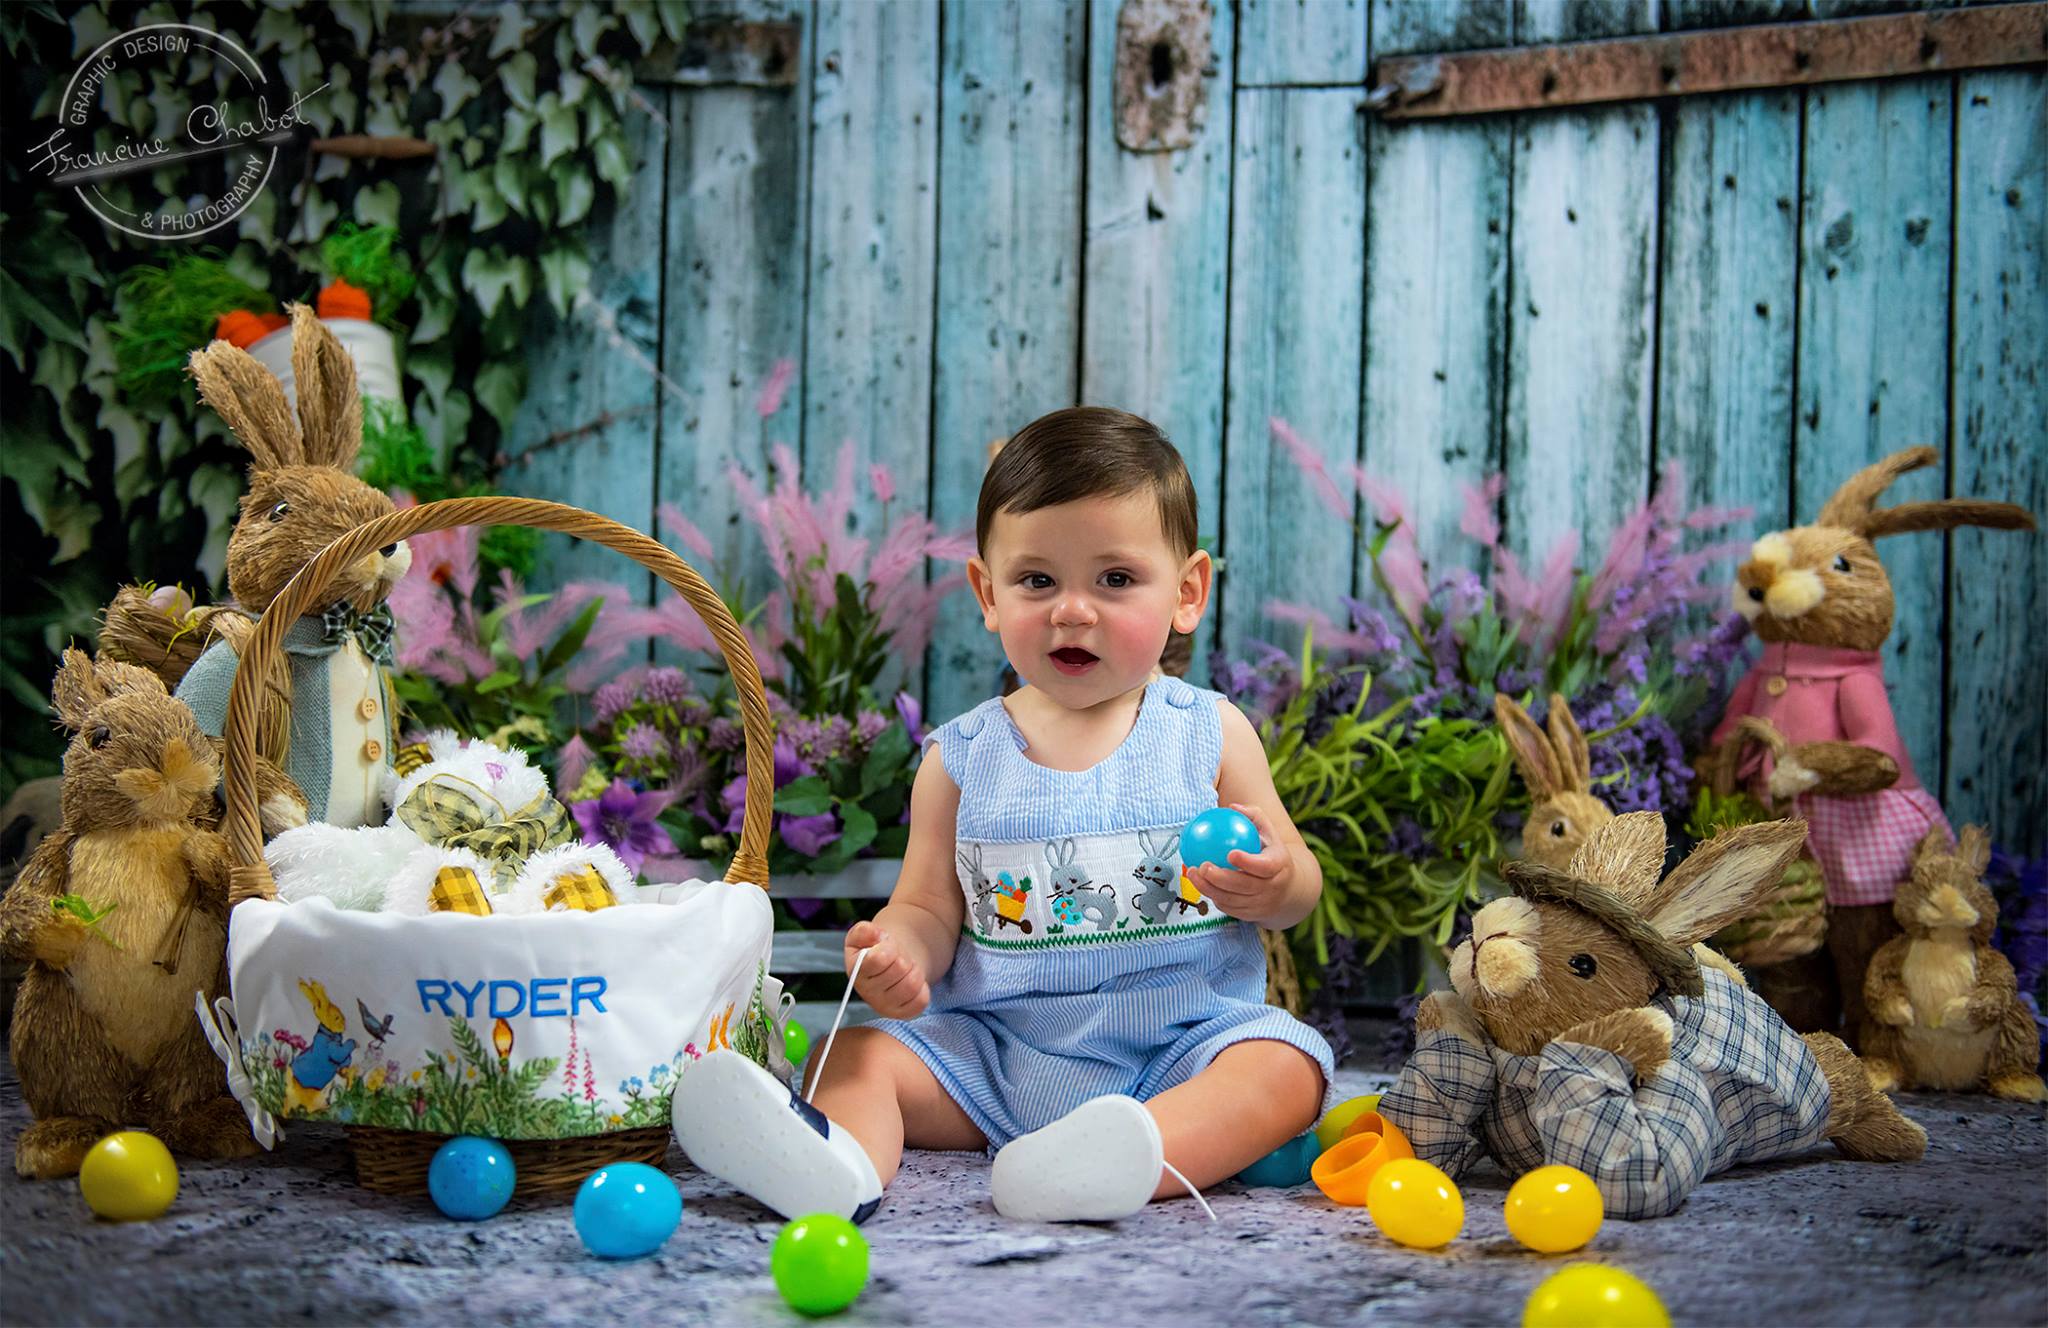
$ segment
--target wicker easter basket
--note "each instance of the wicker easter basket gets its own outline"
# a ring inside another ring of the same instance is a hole
[[[277,905],[274,879],[263,855],[255,781],[259,680],[275,660],[286,628],[317,604],[339,572],[369,552],[415,535],[463,526],[516,525],[561,532],[615,549],[658,575],[686,599],[710,629],[731,672],[741,709],[748,782],[739,847],[723,881],[760,887],[726,896],[724,885],[697,883],[698,899],[707,908],[739,919],[726,934],[759,935],[763,974],[769,925],[765,896],[772,801],[772,723],[760,674],[746,639],[718,594],[680,557],[653,539],[611,520],[571,506],[525,498],[475,497],[419,505],[360,526],[328,546],[283,589],[245,646],[228,707],[223,765],[226,803],[223,830],[231,856],[231,901],[240,916],[247,901],[263,901],[246,920],[277,929],[277,917],[308,905]],[[598,1167],[617,1161],[661,1162],[671,1134],[663,1108],[659,1123],[551,1138],[506,1138],[522,1192],[572,1188]],[[448,1133],[352,1124],[346,1126],[360,1184],[376,1192],[423,1192],[429,1161]],[[436,916],[385,923],[392,927],[437,925],[511,928],[516,924],[647,929],[647,925],[603,913],[500,919]],[[321,908],[308,924],[343,929],[360,916]],[[440,941],[481,933],[445,930],[432,934]],[[642,914],[644,908],[610,909],[609,914]],[[736,964],[751,972],[752,956],[742,954]],[[334,971],[349,971],[342,954]]]

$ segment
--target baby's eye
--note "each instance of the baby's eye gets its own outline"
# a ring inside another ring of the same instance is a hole
[[[1042,573],[1026,573],[1020,579],[1020,584],[1028,589],[1039,590],[1050,588],[1053,584],[1052,579],[1049,575]]]
[[[1103,579],[1104,584],[1110,588],[1115,589],[1128,588],[1133,582],[1129,573],[1121,571],[1112,571],[1104,574]]]
[[[1597,963],[1592,955],[1585,953],[1580,953],[1571,957],[1569,964],[1570,970],[1577,976],[1583,979],[1591,979],[1597,970]]]

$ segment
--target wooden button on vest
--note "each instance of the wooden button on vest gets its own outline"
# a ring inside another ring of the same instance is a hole
[[[379,707],[378,702],[375,698],[366,696],[358,703],[357,712],[360,718],[366,721],[373,719],[378,712]]]
[[[371,739],[364,744],[362,750],[363,757],[366,761],[375,762],[383,756],[383,746],[377,739]]]
[[[1788,688],[1788,680],[1782,675],[1773,675],[1766,680],[1765,687],[1767,692],[1773,697],[1782,696]]]

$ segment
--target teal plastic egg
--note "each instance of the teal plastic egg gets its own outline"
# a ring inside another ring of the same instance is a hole
[[[1293,1187],[1307,1184],[1311,1178],[1311,1168],[1320,1151],[1317,1136],[1311,1131],[1290,1140],[1239,1173],[1237,1179],[1248,1186],[1279,1187]]]
[[[516,1183],[516,1169],[508,1150],[496,1140],[474,1136],[461,1136],[449,1140],[438,1148],[428,1167],[428,1192],[434,1204],[446,1217],[467,1221],[481,1221],[497,1215],[511,1199]]]
[[[1180,855],[1184,866],[1191,867],[1210,863],[1231,871],[1227,855],[1236,849],[1255,854],[1263,847],[1255,827],[1248,817],[1228,807],[1216,807],[1200,813],[1187,823],[1180,836]]]
[[[679,1225],[683,1207],[679,1189],[666,1174],[647,1164],[626,1162],[609,1165],[586,1178],[573,1201],[573,1220],[577,1233],[590,1253],[608,1259],[630,1259],[645,1256],[660,1248]]]

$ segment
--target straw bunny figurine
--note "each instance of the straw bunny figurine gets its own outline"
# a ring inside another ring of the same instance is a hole
[[[2033,517],[2014,504],[1955,498],[1878,507],[1875,501],[1899,475],[1936,463],[1935,449],[1923,447],[1897,453],[1854,474],[1824,505],[1815,524],[1765,535],[1737,571],[1733,602],[1766,645],[1762,658],[1738,684],[1701,767],[1722,793],[1740,780],[1773,805],[1792,804],[1811,826],[1811,848],[1827,885],[1829,947],[1839,981],[1846,1037],[1860,1045],[1869,1028],[1862,994],[1871,957],[1898,929],[1890,909],[1897,886],[1909,876],[1914,848],[1935,828],[1952,837],[1939,803],[1918,781],[1895,724],[1880,652],[1894,622],[1894,592],[1872,541],[1900,533],[1978,526],[1999,529],[2033,529]]]
[[[1745,912],[1800,851],[1806,827],[1797,820],[1753,824],[1716,835],[1660,882],[1667,839],[1658,812],[1621,815],[1594,831],[1564,871],[1512,862],[1504,873],[1514,895],[1486,904],[1448,964],[1454,991],[1433,993],[1417,1013],[1418,1048],[1379,1109],[1406,1134],[1417,1155],[1457,1175],[1485,1151],[1513,1176],[1546,1164],[1568,1164],[1593,1176],[1610,1216],[1640,1218],[1667,1215],[1707,1176],[1731,1166],[1799,1153],[1828,1138],[1850,1159],[1910,1161],[1924,1154],[1926,1135],[1872,1086],[1854,1055],[1831,1034],[1796,1036],[1760,998],[1695,957],[1692,943]]]
[[[1549,869],[1564,870],[1590,834],[1612,821],[1616,814],[1592,792],[1591,757],[1589,744],[1562,694],[1550,694],[1546,729],[1538,726],[1522,705],[1505,694],[1495,693],[1495,715],[1533,802],[1523,828],[1521,859]],[[1749,985],[1736,963],[1702,942],[1694,946],[1699,963],[1717,968],[1738,984]]]
[[[256,1149],[241,1107],[225,1094],[218,1065],[191,1013],[196,995],[211,1000],[224,988],[228,862],[226,843],[210,828],[218,770],[212,745],[151,672],[67,650],[51,692],[59,717],[72,734],[64,760],[61,829],[44,839],[0,904],[0,951],[29,962],[11,1024],[11,1054],[34,1120],[16,1141],[15,1168],[23,1176],[45,1179],[73,1175],[96,1140],[125,1124],[142,1124],[174,1150],[200,1157],[244,1156]]]
[[[254,458],[226,558],[229,588],[244,610],[261,615],[299,570],[332,541],[361,524],[394,512],[391,499],[350,473],[362,436],[362,406],[350,355],[308,307],[291,308],[299,415],[296,423],[279,380],[245,351],[221,340],[193,354],[190,367],[202,394]],[[257,749],[279,762],[305,793],[309,818],[347,827],[383,821],[382,779],[392,757],[391,618],[383,602],[410,565],[410,551],[400,542],[364,555],[335,582],[331,604],[291,625],[283,639],[284,666],[266,677]],[[176,688],[209,734],[221,736],[238,659],[234,634],[224,634],[191,667]]]
[[[1990,858],[1990,839],[1982,826],[1966,826],[1953,850],[1940,830],[1930,831],[1916,850],[1910,879],[1899,886],[1893,909],[1904,932],[1877,951],[1865,985],[1873,1026],[1864,1047],[1866,1067],[1876,1087],[1988,1092],[1998,1097],[2039,1103],[2048,1095],[2039,1072],[2040,1046],[2033,1018],[2018,996],[2013,965],[1989,942],[1999,917],[1996,901],[1980,880]]]

